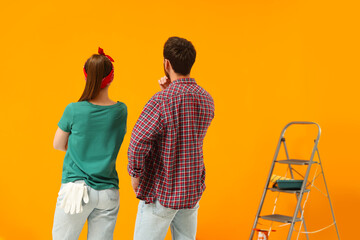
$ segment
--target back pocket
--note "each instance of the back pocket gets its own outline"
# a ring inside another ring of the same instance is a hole
[[[159,217],[164,218],[168,218],[172,217],[176,214],[178,210],[176,210],[162,206],[158,200],[154,200],[156,201],[152,204],[152,210],[153,214]]]

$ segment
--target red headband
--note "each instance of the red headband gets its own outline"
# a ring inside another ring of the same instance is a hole
[[[108,84],[112,82],[114,77],[114,68],[112,64],[112,69],[110,73],[105,77],[102,79],[101,88],[105,88]],[[98,50],[98,54],[106,56],[111,62],[115,62],[114,61],[109,55],[105,55],[105,54],[102,48],[99,47]],[[87,80],[87,74],[84,65],[83,71],[85,76],[85,80]]]

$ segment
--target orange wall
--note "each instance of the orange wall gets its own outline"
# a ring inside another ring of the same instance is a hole
[[[1,38],[1,81],[2,89],[0,190],[0,239],[50,239],[54,209],[60,182],[64,153],[52,149],[52,141],[58,122],[66,105],[78,99],[84,87],[82,68],[85,61],[100,46],[115,59],[115,78],[110,91],[112,98],[126,103],[129,111],[128,132],[119,154],[117,166],[120,178],[121,206],[114,239],[131,239],[137,207],[126,170],[126,153],[131,131],[145,103],[158,89],[157,80],[163,76],[162,47],[168,36],[178,35],[190,39],[195,45],[198,55],[192,74],[199,84],[209,91],[215,99],[216,115],[205,141],[205,159],[207,170],[207,189],[202,199],[199,214],[198,239],[248,239],[262,191],[281,129],[287,122],[295,120],[309,120],[318,122],[324,131],[319,146],[342,239],[350,239],[358,224],[360,191],[357,175],[360,167],[359,140],[360,133],[359,94],[359,2],[350,0],[338,1],[235,0],[134,1],[46,1],[3,1],[0,10]],[[306,211],[309,230],[315,230],[332,222],[323,206],[311,195],[308,203],[313,206]],[[336,239],[332,229],[312,239]],[[293,207],[293,198],[285,201],[288,210]],[[283,236],[284,230],[279,230],[273,238]],[[308,156],[295,148],[295,154]],[[81,239],[86,239],[83,233]]]

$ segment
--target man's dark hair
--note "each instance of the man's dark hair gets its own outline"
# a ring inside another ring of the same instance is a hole
[[[195,61],[196,55],[196,51],[194,47],[191,42],[183,38],[175,37],[170,37],[166,42],[164,46],[164,50],[163,52],[164,58],[169,60],[174,71],[178,74],[184,75],[188,75]]]

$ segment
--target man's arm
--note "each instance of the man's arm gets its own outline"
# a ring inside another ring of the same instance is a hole
[[[156,142],[157,136],[161,133],[162,127],[160,116],[160,106],[158,102],[153,97],[145,106],[132,132],[131,138],[128,151],[128,172],[131,177],[133,177],[132,182],[133,187],[136,192],[139,180],[144,170],[145,161],[147,157],[151,151],[155,142]]]

